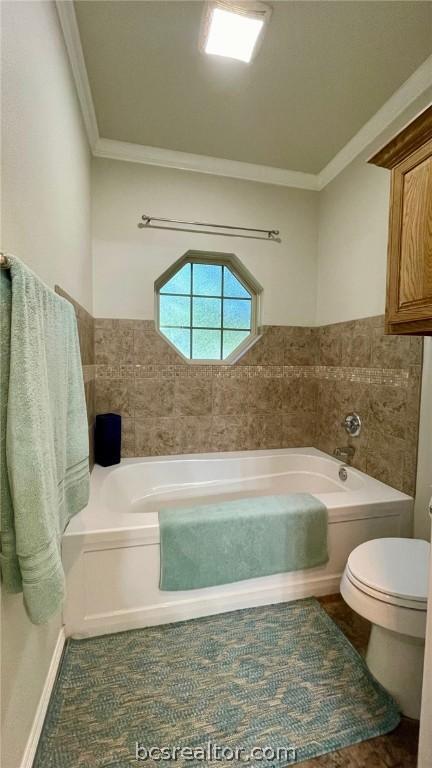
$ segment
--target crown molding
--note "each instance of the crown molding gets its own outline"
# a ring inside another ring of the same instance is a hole
[[[318,175],[319,179],[319,189],[323,189],[328,184],[382,133],[390,126],[393,121],[432,85],[432,54],[402,85],[390,98],[337,154]]]
[[[318,179],[316,175],[220,158],[182,152],[108,139],[99,138],[92,152],[95,156],[112,159],[195,172],[269,184],[318,191]]]
[[[56,5],[75,82],[90,147],[94,156],[99,157],[195,172],[287,187],[316,191],[320,191],[331,181],[390,126],[393,121],[432,85],[432,55],[423,63],[325,167],[320,173],[314,174],[177,151],[103,138],[99,136],[98,126],[77,23],[73,0],[56,0]]]
[[[72,0],[56,0],[56,6],[75,83],[90,148],[93,151],[99,136],[96,115],[89,82],[74,6]]]

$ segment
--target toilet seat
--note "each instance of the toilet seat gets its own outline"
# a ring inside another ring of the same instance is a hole
[[[426,627],[429,544],[422,540],[398,538],[382,538],[368,541],[358,546],[350,555],[342,577],[340,588],[342,596],[351,608],[373,624],[408,637],[424,639]]]
[[[357,613],[372,623],[366,656],[366,663],[372,674],[396,700],[403,714],[412,718],[418,718],[420,713],[423,669],[424,645],[426,632],[428,569],[430,546],[426,541],[400,538],[387,538],[368,541],[356,548],[350,555],[341,580],[340,591],[346,603]]]
[[[425,612],[427,608],[428,568],[430,545],[425,541],[416,539],[396,538],[383,538],[366,542],[357,547],[349,556],[345,572],[347,578],[353,586],[373,598],[397,607],[412,609]]]
[[[392,606],[406,608],[419,611],[427,611],[427,602],[405,599],[399,596],[391,595],[370,587],[359,580],[353,575],[347,565],[345,571],[345,575],[352,585],[360,591],[376,600],[384,602]]]

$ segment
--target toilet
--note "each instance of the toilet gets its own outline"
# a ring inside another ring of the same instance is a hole
[[[420,713],[427,603],[428,569],[430,546],[426,541],[406,538],[383,538],[369,541],[360,545],[350,553],[341,582],[341,594],[345,601],[353,610],[373,624],[366,656],[366,662],[372,674],[394,697],[404,715],[418,720]]]

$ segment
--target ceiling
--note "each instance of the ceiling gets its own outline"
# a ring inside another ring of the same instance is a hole
[[[250,64],[202,54],[198,46],[203,3],[196,1],[77,0],[74,5],[100,134],[103,138],[310,173],[319,173],[432,52],[432,2],[316,1],[272,1],[273,13],[257,56]]]

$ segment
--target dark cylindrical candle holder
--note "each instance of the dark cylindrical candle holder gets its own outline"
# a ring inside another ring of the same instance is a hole
[[[95,462],[100,465],[105,467],[120,463],[121,457],[121,418],[120,414],[109,413],[96,415],[95,430]]]

